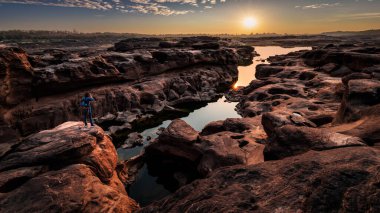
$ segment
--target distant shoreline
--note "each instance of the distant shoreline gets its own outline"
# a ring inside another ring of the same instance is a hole
[[[131,33],[102,32],[84,32],[60,30],[55,31],[45,30],[4,30],[0,31],[0,39],[16,39],[20,37],[24,38],[66,38],[99,37],[176,37],[199,36],[208,36],[231,37],[241,37],[243,36],[260,38],[265,37],[272,37],[295,36],[315,36],[319,35],[334,36],[350,36],[373,35],[380,35],[380,29],[369,29],[371,30],[357,31],[340,31],[326,32],[310,34],[306,33],[300,34],[289,34],[267,33],[236,34],[229,34],[225,33],[217,34],[197,33],[191,34],[153,34]]]

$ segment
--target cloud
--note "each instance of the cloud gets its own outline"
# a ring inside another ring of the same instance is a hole
[[[143,3],[145,4],[131,5],[127,7],[131,9],[130,12],[137,12],[145,14],[151,14],[168,16],[171,15],[182,15],[194,12],[191,10],[174,10],[169,8],[169,7],[155,3]]]
[[[340,3],[330,3],[332,4],[326,3],[322,3],[320,4],[316,4],[301,6],[295,6],[295,8],[308,9],[319,9],[326,8],[335,7],[341,5]]]
[[[195,12],[194,9],[198,8],[199,6],[197,2],[198,0],[0,0],[0,3],[11,4],[39,5],[61,7],[73,7],[90,9],[95,10],[114,10],[119,11],[125,13],[136,13],[149,14],[169,16],[172,15],[182,15]],[[202,0],[202,4],[211,4],[213,5],[217,3],[216,0]],[[178,5],[186,5],[186,8],[182,10],[178,9]],[[224,2],[227,0],[220,0],[220,2]]]
[[[350,19],[354,20],[363,19],[375,19],[380,18],[380,13],[355,13],[357,14],[352,14],[340,15],[339,18],[344,19]]]
[[[59,7],[74,7],[91,9],[98,10],[108,10],[113,8],[113,6],[109,2],[101,0],[56,0],[52,1],[36,0],[0,0],[0,3],[22,4],[33,5],[56,6]]]
[[[155,2],[162,3],[175,3],[184,4],[195,5],[193,6],[197,5],[197,0],[154,0]]]

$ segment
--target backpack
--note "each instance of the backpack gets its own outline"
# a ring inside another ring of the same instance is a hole
[[[87,99],[84,97],[83,97],[80,103],[80,107],[86,108],[89,107],[89,102],[85,100]]]

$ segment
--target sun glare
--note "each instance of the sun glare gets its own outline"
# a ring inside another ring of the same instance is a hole
[[[249,28],[249,29],[253,28],[257,26],[257,20],[255,18],[251,17],[246,17],[245,19],[244,17],[243,23],[244,27]]]

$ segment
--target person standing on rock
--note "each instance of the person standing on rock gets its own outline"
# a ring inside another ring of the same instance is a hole
[[[94,125],[92,115],[91,101],[95,101],[95,100],[90,93],[86,92],[80,103],[81,108],[82,110],[83,116],[84,128],[87,128],[87,117],[89,117],[90,123],[92,128]]]

